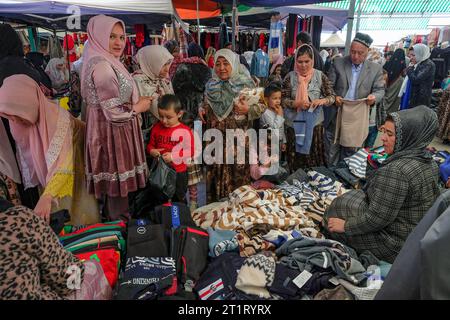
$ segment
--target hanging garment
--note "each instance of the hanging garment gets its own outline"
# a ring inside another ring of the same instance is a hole
[[[221,23],[219,27],[219,49],[223,48],[225,44],[229,41],[228,38],[227,26],[226,23]]]
[[[268,77],[269,69],[269,57],[263,50],[259,49],[258,49],[254,55],[253,55],[251,63],[251,75],[254,76],[263,78],[267,78]]]
[[[312,19],[312,32],[311,30],[312,43],[313,47],[318,48],[320,48],[320,43],[322,30],[323,22],[323,17],[318,16],[314,16]]]
[[[144,44],[145,38],[144,29],[144,25],[142,24],[138,24],[134,26],[134,28],[136,35],[135,41],[136,45],[137,48],[141,48]]]
[[[265,34],[261,33],[259,37],[259,49],[263,49],[265,45]]]
[[[270,28],[270,34],[268,50],[269,50],[269,57],[271,61],[273,56],[273,55],[278,54],[283,55],[283,45],[282,41],[283,29],[283,24],[280,20],[276,22],[272,22]]]
[[[295,14],[289,14],[288,23],[287,22],[286,41],[287,55],[289,56],[293,55],[294,52],[296,48],[296,38],[298,31],[298,16]]]
[[[335,143],[339,143],[342,147],[363,147],[365,141],[368,135],[370,106],[367,105],[365,100],[363,101],[354,101],[344,100],[344,104],[338,111],[335,135]]]
[[[259,40],[259,36],[255,33],[253,36],[252,46],[252,50],[250,50],[256,52],[259,47],[258,48]]]
[[[211,41],[212,35],[211,33],[207,33],[206,36],[205,41],[205,45],[206,51],[211,45]]]

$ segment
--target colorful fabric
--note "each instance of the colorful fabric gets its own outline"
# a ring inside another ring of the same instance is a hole
[[[79,261],[90,260],[94,260],[100,263],[102,267],[104,273],[106,277],[111,288],[114,288],[117,282],[119,273],[120,265],[120,253],[114,249],[106,249],[102,250],[97,250],[90,252],[79,254],[75,256],[81,260]]]

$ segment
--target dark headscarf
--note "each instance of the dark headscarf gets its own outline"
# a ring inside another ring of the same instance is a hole
[[[51,80],[49,76],[45,71],[44,66],[44,62],[45,62],[43,54],[38,52],[31,52],[26,55],[26,59],[31,63],[39,74],[40,78],[40,82],[46,86],[48,88],[52,88],[52,84]]]
[[[38,83],[41,83],[39,73],[24,59],[23,47],[22,43],[18,35],[12,27],[8,24],[0,24],[0,86],[2,86],[4,79],[15,74],[26,74]]]
[[[414,108],[392,113],[388,116],[388,120],[390,119],[394,121],[396,133],[396,140],[393,154],[388,157],[384,164],[385,165],[399,159],[415,159],[424,162],[432,161],[432,156],[430,152],[425,150],[432,141],[435,136],[438,129],[438,120],[436,112],[427,107],[422,105]]]
[[[169,53],[173,54],[176,48],[180,46],[179,45],[177,41],[175,40],[171,40],[167,41],[164,45],[164,46],[169,52]]]
[[[194,42],[191,42],[188,47],[188,56],[191,57],[198,57],[204,60],[205,58],[203,50],[199,45]]]
[[[23,57],[24,55],[23,49],[23,45],[19,37],[14,29],[8,24],[0,24],[0,60],[8,56],[16,56]]]
[[[398,79],[398,78],[402,73],[406,67],[405,56],[404,50],[402,49],[397,49],[394,53],[390,60],[385,64],[383,68],[387,71],[388,75],[388,86],[392,83]]]

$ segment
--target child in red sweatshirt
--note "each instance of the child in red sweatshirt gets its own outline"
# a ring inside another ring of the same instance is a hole
[[[152,157],[156,159],[160,157],[167,163],[171,165],[177,173],[176,186],[176,191],[172,201],[182,202],[186,203],[186,195],[188,183],[187,163],[193,158],[194,152],[194,139],[193,134],[190,128],[180,122],[183,113],[180,101],[175,95],[167,94],[162,97],[159,106],[158,104],[159,121],[152,129],[150,137],[150,141],[147,147],[147,151]]]

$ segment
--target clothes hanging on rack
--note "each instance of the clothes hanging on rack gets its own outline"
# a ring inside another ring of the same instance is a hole
[[[294,52],[296,48],[296,38],[298,30],[298,16],[295,14],[289,14],[287,25],[286,38],[287,55],[289,56],[293,55]]]
[[[312,43],[315,48],[320,48],[320,42],[322,30],[323,22],[323,17],[318,16],[314,16],[311,20],[311,32],[310,32],[312,39]]]
[[[229,42],[228,35],[227,27],[226,23],[221,23],[219,27],[219,49],[223,48],[226,43]]]
[[[273,55],[278,54],[283,55],[283,44],[282,40],[283,32],[283,24],[282,22],[278,20],[274,21],[275,22],[271,22],[270,31],[269,45],[268,47],[270,60],[272,60]]]
[[[259,78],[266,78],[268,77],[269,69],[269,63],[270,65],[269,57],[262,49],[258,49],[252,57],[250,74]]]
[[[144,30],[144,25],[142,24],[138,24],[134,26],[134,28],[136,35],[135,41],[137,48],[141,48],[144,44],[145,39]]]

